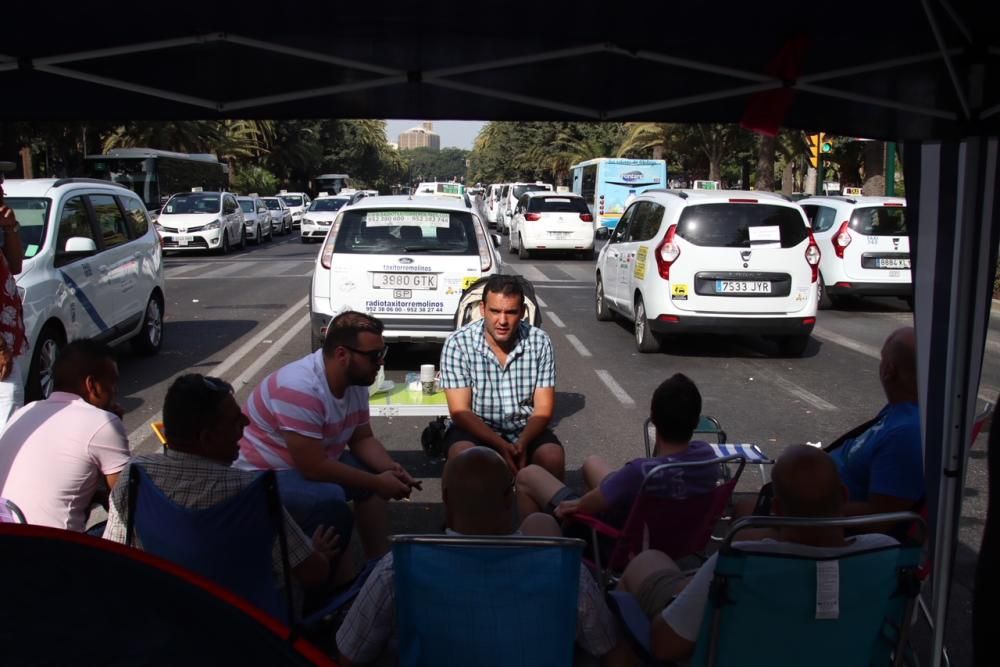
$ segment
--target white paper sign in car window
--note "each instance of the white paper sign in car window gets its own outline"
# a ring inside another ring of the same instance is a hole
[[[772,247],[780,246],[780,226],[753,226],[748,228],[750,244],[755,246]]]
[[[440,228],[450,228],[450,214],[445,212],[415,211],[372,211],[367,214],[366,221],[366,227],[416,226],[420,226]]]
[[[566,204],[570,203],[570,199],[566,198],[546,198],[545,202],[552,203],[566,203]]]

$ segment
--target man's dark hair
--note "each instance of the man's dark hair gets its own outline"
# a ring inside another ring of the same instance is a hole
[[[483,287],[483,302],[485,303],[490,292],[495,293],[505,296],[519,296],[522,307],[525,302],[525,294],[523,284],[518,276],[495,274],[488,278]]]
[[[53,365],[53,390],[76,393],[80,390],[86,377],[100,375],[105,362],[114,360],[110,347],[104,343],[91,339],[79,339],[69,343],[60,350]]]
[[[660,438],[666,441],[674,442],[689,441],[700,420],[702,401],[700,393],[693,381],[684,374],[677,373],[660,384],[653,394],[650,407],[650,416]]]
[[[202,431],[213,427],[217,422],[219,414],[219,407],[227,395],[233,395],[233,388],[223,380],[198,374],[187,374],[179,377],[171,384],[165,396],[163,408],[163,419],[165,432],[167,439],[188,442],[196,440]]]
[[[383,332],[384,326],[380,320],[367,314],[354,311],[346,311],[336,316],[330,321],[322,349],[324,356],[332,356],[336,348],[341,346],[357,348],[359,335],[363,332],[367,332],[379,335]]]

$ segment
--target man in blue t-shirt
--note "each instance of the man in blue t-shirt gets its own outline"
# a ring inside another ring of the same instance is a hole
[[[845,516],[911,510],[925,497],[926,489],[924,474],[918,401],[915,335],[912,327],[903,327],[890,334],[882,347],[879,377],[888,402],[868,429],[855,437],[848,439],[830,452],[837,465],[841,478],[848,490],[848,503],[844,510]]]

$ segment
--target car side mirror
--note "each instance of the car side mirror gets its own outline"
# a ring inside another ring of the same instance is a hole
[[[595,231],[595,237],[599,239],[606,239],[610,236],[609,229],[603,225],[598,227]]]
[[[71,237],[66,242],[64,252],[77,254],[94,253],[98,250],[96,244],[93,239],[85,237]]]

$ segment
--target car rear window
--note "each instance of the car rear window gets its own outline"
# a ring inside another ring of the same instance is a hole
[[[546,191],[549,189],[542,185],[532,184],[527,185],[517,185],[513,187],[513,195],[514,199],[519,199],[525,192]]]
[[[343,215],[335,247],[336,253],[371,254],[421,253],[437,255],[479,255],[473,218],[470,213],[415,210],[366,210],[360,211],[348,209]]]
[[[263,199],[263,201],[269,210],[280,210],[280,205],[277,200],[273,199]]]
[[[254,204],[252,200],[239,200],[240,208],[246,213],[255,213],[255,208]]]
[[[534,197],[529,199],[527,212],[543,212],[590,213],[584,200],[578,197]]]
[[[677,230],[678,236],[697,246],[751,248],[751,228],[773,228],[769,230],[760,229],[754,233],[755,241],[772,238],[775,227],[779,236],[781,247],[794,247],[808,237],[808,229],[799,210],[790,207],[764,204],[715,203],[690,206],[682,211]]]
[[[850,223],[850,228],[863,235],[876,236],[904,236],[908,234],[905,217],[905,207],[899,206],[890,207],[882,206],[860,207],[853,212]]]
[[[300,196],[293,196],[290,195],[286,196],[280,196],[287,206],[293,206],[295,207],[303,205],[303,198]]]
[[[347,203],[348,199],[322,199],[318,200],[314,200],[308,210],[312,212],[333,212],[337,211]]]

